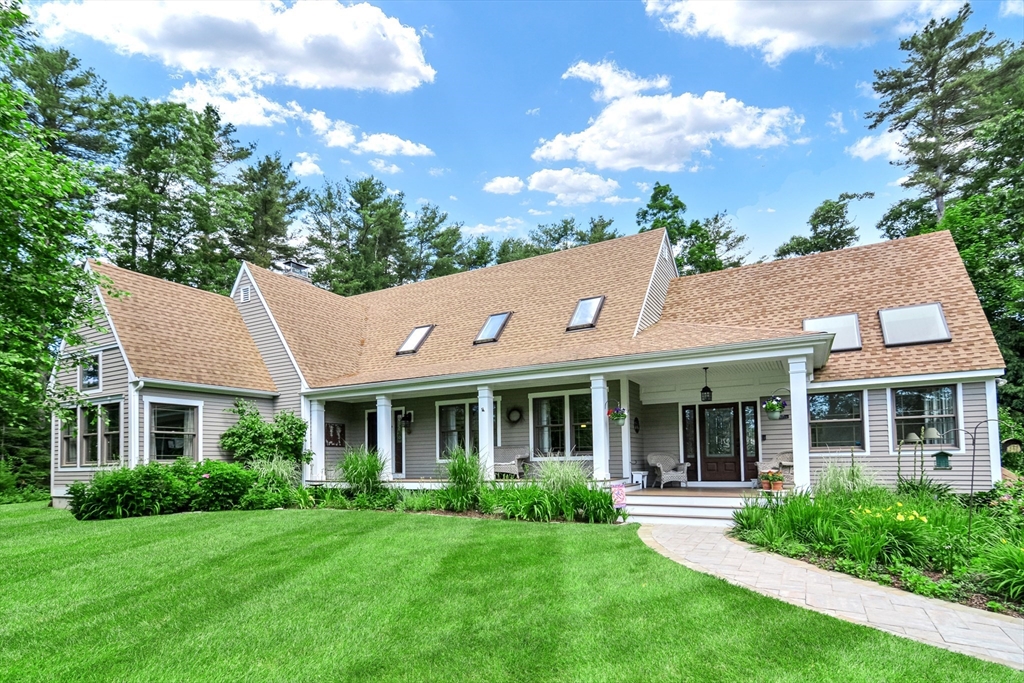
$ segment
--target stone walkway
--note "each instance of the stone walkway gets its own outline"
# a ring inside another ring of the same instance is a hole
[[[643,525],[639,532],[641,539],[659,553],[691,569],[720,577],[732,583],[801,607],[940,647],[1024,670],[1024,620],[912,594],[773,554],[755,551],[752,547],[727,537],[722,528],[693,526]]]

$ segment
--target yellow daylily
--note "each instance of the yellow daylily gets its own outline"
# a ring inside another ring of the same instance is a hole
[[[923,516],[919,516],[920,521],[923,523],[927,523],[927,518]]]
[[[863,511],[867,514],[870,514],[871,512],[871,510],[870,509],[866,509]]]
[[[899,507],[901,507],[904,505],[900,502],[898,502],[895,504]]]
[[[904,515],[900,514],[897,514],[896,517],[897,520],[903,522],[905,519]]]

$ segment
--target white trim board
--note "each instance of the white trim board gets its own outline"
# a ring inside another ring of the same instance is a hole
[[[118,334],[114,322],[104,299],[102,290],[98,284],[96,287],[96,295],[109,325],[109,329],[115,340],[118,349],[126,366],[129,382],[135,380],[135,374],[126,352]],[[91,266],[86,261],[86,269],[92,272]]]
[[[280,392],[213,385],[201,384],[170,380],[143,377],[138,379],[150,387],[157,388],[179,390],[184,390],[207,393],[216,393],[258,398],[273,398],[279,396]]]
[[[407,477],[408,463],[407,454],[408,432],[404,424],[402,424],[402,451],[403,469],[402,473],[394,473],[394,452],[392,452],[392,468],[391,477],[395,479],[404,479]],[[364,410],[364,434],[363,445],[368,450],[369,435],[368,418],[369,414],[377,414],[378,410],[375,406],[373,409],[368,409]],[[391,406],[392,417],[396,412],[409,413],[413,415],[415,420],[415,411],[407,411],[404,406]],[[393,427],[395,425],[393,416]]]
[[[143,464],[149,464],[150,460],[151,404],[162,404],[191,406],[197,408],[196,447],[195,460],[200,463],[203,459],[203,411],[204,401],[200,400],[152,396],[143,396],[144,423],[143,444]]]
[[[847,388],[886,388],[910,385],[965,382],[976,380],[981,381],[1002,376],[1005,371],[1001,369],[966,371],[871,378],[814,382],[808,382],[808,392],[814,391],[820,393],[827,390]]]
[[[571,432],[572,428],[571,413],[569,403],[569,397],[575,395],[591,395],[592,389],[582,389],[538,392],[527,394],[530,458],[530,462],[557,461],[561,460],[584,461],[593,459],[593,454],[589,455],[537,457],[534,439],[534,424],[533,403],[535,398],[564,397],[564,424],[565,444],[571,444]]]

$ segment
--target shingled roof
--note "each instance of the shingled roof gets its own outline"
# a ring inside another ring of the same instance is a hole
[[[862,350],[831,353],[827,365],[815,373],[816,382],[959,371],[1003,369],[1004,363],[971,282],[948,230],[921,236],[675,279],[670,285],[660,324],[680,323],[769,328],[796,333],[802,330],[803,319],[851,313],[859,315]],[[878,309],[941,302],[952,337],[952,341],[890,348],[884,345],[878,315]]]
[[[100,262],[90,261],[91,269],[111,280],[113,289],[124,296],[101,295],[135,376],[143,378],[273,392],[276,388],[232,298],[141,274]]]

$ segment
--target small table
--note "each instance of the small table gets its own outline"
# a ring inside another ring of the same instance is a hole
[[[648,472],[644,471],[634,471],[631,475],[631,484],[640,483],[642,488],[642,489],[646,488],[646,483],[648,476]]]

